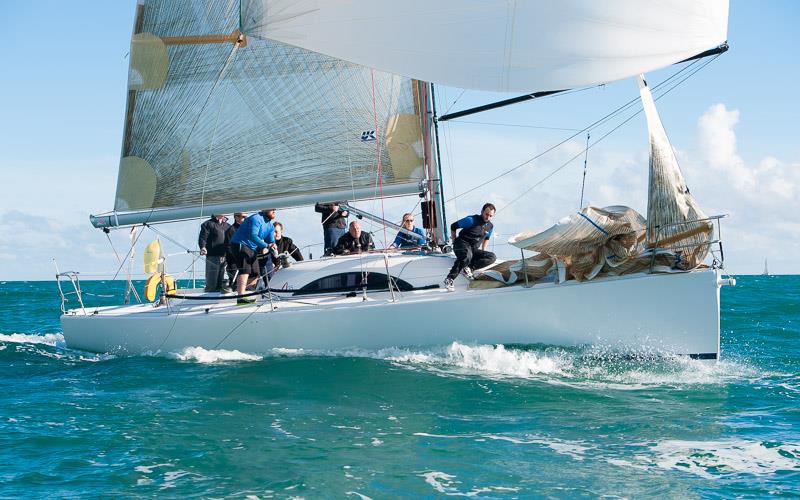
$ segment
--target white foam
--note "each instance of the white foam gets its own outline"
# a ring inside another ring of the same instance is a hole
[[[350,491],[346,492],[346,495],[353,495],[357,496],[362,500],[372,500],[372,498],[368,496],[355,491]]]
[[[25,334],[14,333],[10,334],[0,334],[0,342],[22,343],[31,344],[41,344],[53,346],[65,346],[65,341],[63,335],[59,333],[52,334],[54,333],[40,335],[36,334]]]
[[[499,486],[479,487],[474,487],[465,492],[459,491],[458,485],[462,483],[455,476],[439,471],[426,471],[417,475],[423,477],[426,483],[433,487],[434,490],[441,494],[448,496],[456,496],[473,497],[487,493],[496,492],[518,492],[520,488]]]
[[[685,471],[708,479],[724,475],[744,473],[758,475],[772,474],[778,471],[800,471],[800,443],[772,444],[762,442],[741,440],[701,441],[665,440],[652,447],[657,456],[655,461],[659,468]]]
[[[559,454],[567,455],[577,460],[583,460],[586,451],[591,449],[591,447],[584,446],[581,441],[571,441],[532,435],[527,435],[523,438],[504,435],[490,434],[471,434],[455,435],[435,434],[420,432],[414,432],[414,436],[426,437],[442,439],[474,439],[478,441],[488,440],[502,441],[509,442],[514,444],[527,445],[533,444],[547,447]]]
[[[392,351],[387,350],[379,351],[379,355],[383,354],[383,359],[403,363],[425,365],[443,365],[456,368],[463,372],[486,374],[493,376],[527,378],[535,375],[548,374],[563,374],[566,359],[558,355],[553,356],[525,350],[507,349],[502,345],[478,345],[474,346],[453,342],[441,352],[420,352],[396,350]]]
[[[174,467],[174,465],[170,463],[158,463],[160,464],[155,464],[148,466],[136,466],[134,469],[135,471],[144,473],[145,474],[151,474],[155,468],[168,467]]]
[[[259,361],[264,358],[258,355],[246,353],[236,350],[226,350],[222,349],[216,350],[210,350],[200,347],[186,347],[181,352],[172,354],[173,358],[183,361],[195,361],[201,363],[232,362],[233,361]]]
[[[273,354],[281,356],[301,356],[307,353],[301,348],[273,348],[272,351]]]

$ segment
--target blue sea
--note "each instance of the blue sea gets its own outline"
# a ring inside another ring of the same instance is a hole
[[[632,359],[609,356],[596,349],[533,348],[455,343],[436,347],[312,353],[284,350],[267,355],[195,349],[155,356],[121,357],[66,349],[59,325],[59,296],[54,282],[0,282],[0,498],[72,497],[369,498],[464,496],[478,498],[668,497],[672,498],[796,496],[800,493],[800,276],[740,276],[736,287],[722,289],[722,361],[716,362],[673,357]],[[83,282],[90,304],[121,303],[124,282]]]

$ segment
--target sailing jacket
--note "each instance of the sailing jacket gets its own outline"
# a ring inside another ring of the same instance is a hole
[[[480,214],[465,217],[451,224],[451,230],[461,229],[458,238],[468,243],[472,246],[478,246],[485,240],[489,240],[493,231],[493,226],[492,222],[485,222]]]
[[[231,245],[231,241],[233,236],[240,226],[241,224],[237,222],[234,222],[226,231],[226,244],[229,248]]]
[[[301,252],[293,242],[291,238],[282,235],[282,238],[276,241],[277,250],[279,254],[286,252],[290,256],[296,261],[303,261],[304,259]]]
[[[315,211],[321,214],[321,221],[323,225],[323,228],[328,228],[332,227],[342,229],[346,228],[347,224],[347,218],[343,215],[341,210],[334,213],[332,208],[334,204],[328,203],[315,203]]]
[[[267,220],[260,212],[249,216],[244,220],[231,238],[231,245],[239,244],[244,245],[253,250],[257,250],[266,247],[270,244],[275,243],[274,234],[274,227],[272,221]]]
[[[393,243],[395,247],[402,248],[416,247],[425,245],[425,235],[421,228],[413,227],[412,230],[415,233],[420,235],[420,238],[416,238],[399,231]]]
[[[201,224],[198,240],[198,247],[207,249],[207,255],[212,256],[222,256],[226,255],[227,245],[226,233],[230,226],[226,221],[220,222],[213,216]]]
[[[369,232],[362,231],[359,238],[354,238],[349,231],[342,236],[341,236],[334,250],[334,254],[344,254],[345,252],[356,253],[366,252],[374,248],[374,243]]]

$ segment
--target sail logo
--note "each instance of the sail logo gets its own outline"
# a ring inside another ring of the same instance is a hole
[[[361,133],[361,141],[364,142],[372,141],[376,140],[375,133],[374,129],[371,131],[365,131]]]

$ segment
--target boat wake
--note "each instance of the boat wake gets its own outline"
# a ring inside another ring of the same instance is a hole
[[[713,384],[720,385],[738,381],[755,380],[766,376],[745,362],[737,360],[705,361],[667,353],[656,354],[651,351],[624,357],[595,347],[583,349],[509,347],[501,345],[471,345],[456,342],[439,349],[420,350],[386,349],[364,354],[410,369],[426,370],[437,374],[456,376],[475,376],[492,379],[528,379],[578,388],[604,388],[632,390],[654,387]]]
[[[12,333],[10,334],[0,334],[0,343],[42,344],[57,347],[65,347],[65,341],[63,335],[59,333],[37,334],[28,334]]]
[[[277,348],[265,353],[254,353],[223,349],[209,349],[199,346],[188,347],[176,352],[157,352],[149,355],[200,364],[258,362],[287,358],[343,357],[372,359],[389,363],[397,367],[449,377],[475,377],[493,380],[529,380],[584,389],[604,389],[634,390],[655,387],[678,387],[696,385],[721,385],[740,382],[755,382],[774,378],[774,374],[762,373],[743,360],[728,359],[719,362],[696,360],[687,357],[647,351],[639,355],[621,356],[601,347],[570,348],[488,345],[476,345],[454,342],[445,346],[422,348],[406,348],[323,350],[309,350],[289,348]],[[66,348],[63,335],[59,333],[35,334],[10,333],[0,335],[0,352],[15,344],[15,350],[70,361],[86,361],[95,362],[116,358],[109,354],[98,355]],[[778,377],[775,383],[787,384],[785,377]]]

